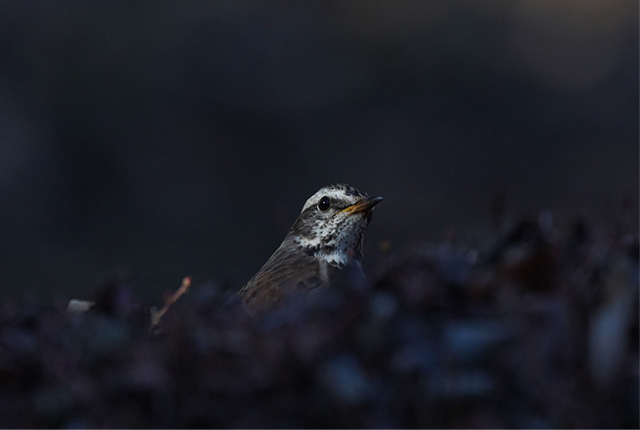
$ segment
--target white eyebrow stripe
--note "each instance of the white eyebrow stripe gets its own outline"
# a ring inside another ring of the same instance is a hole
[[[318,203],[323,196],[327,196],[332,199],[341,200],[349,202],[354,204],[360,199],[357,197],[352,195],[348,195],[344,190],[328,188],[324,187],[317,192],[307,200],[302,209],[301,212],[303,212],[309,207]]]

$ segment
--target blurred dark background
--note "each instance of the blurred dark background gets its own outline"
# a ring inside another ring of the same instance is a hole
[[[438,241],[451,230],[467,241],[491,231],[491,196],[504,195],[511,214],[524,214],[547,208],[560,218],[578,216],[607,221],[624,201],[638,214],[638,2],[634,0],[551,0],[283,2],[94,2],[8,0],[0,6],[0,232],[2,246],[0,296],[28,293],[44,298],[59,295],[84,299],[101,278],[117,270],[136,275],[141,292],[160,301],[160,291],[176,288],[184,275],[199,279],[224,279],[241,286],[276,248],[307,198],[325,184],[345,181],[366,192],[385,196],[366,237],[369,256],[386,239],[393,249],[422,241]]]

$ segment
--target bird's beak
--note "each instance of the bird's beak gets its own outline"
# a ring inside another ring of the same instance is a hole
[[[373,197],[368,197],[355,204],[350,206],[346,208],[341,211],[347,213],[348,215],[352,215],[364,212],[367,213],[371,211],[379,202],[383,200],[383,198],[379,196],[371,196]]]

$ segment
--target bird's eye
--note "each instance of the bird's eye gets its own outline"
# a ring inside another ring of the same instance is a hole
[[[329,198],[330,197],[325,196],[321,198],[318,204],[318,209],[320,209],[321,211],[325,211],[330,208],[331,202]]]

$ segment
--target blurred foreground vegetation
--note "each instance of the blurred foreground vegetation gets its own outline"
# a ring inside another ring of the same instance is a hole
[[[494,237],[485,249],[443,243],[387,252],[372,262],[374,274],[368,284],[345,279],[345,284],[301,297],[293,297],[271,314],[251,317],[238,303],[228,300],[234,291],[217,282],[197,283],[171,306],[154,329],[150,328],[150,306],[137,298],[135,281],[115,278],[96,288],[94,306],[86,312],[68,312],[66,301],[47,306],[16,299],[3,302],[0,309],[0,427],[143,427],[150,428],[173,427],[347,427],[389,428],[400,427],[479,428],[638,428],[638,232],[596,226],[581,220],[558,230],[547,213],[536,219],[524,219]]]

